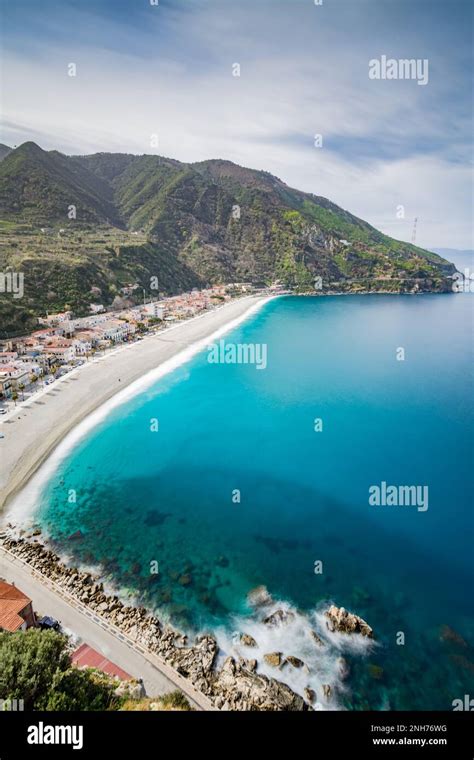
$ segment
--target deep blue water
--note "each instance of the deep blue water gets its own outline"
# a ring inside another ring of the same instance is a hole
[[[209,364],[206,351],[112,413],[85,438],[62,464],[42,495],[39,518],[58,546],[86,562],[98,562],[119,585],[138,592],[145,603],[165,609],[175,624],[196,629],[230,623],[233,614],[246,614],[246,593],[258,584],[265,584],[271,593],[306,611],[329,599],[363,616],[372,626],[382,647],[367,657],[354,659],[346,705],[353,709],[378,708],[385,702],[393,709],[450,709],[452,700],[474,691],[472,516],[473,441],[472,436],[473,356],[472,295],[285,297],[273,301],[228,336],[225,342],[268,344],[268,367],[261,371],[250,365]],[[368,487],[381,483],[429,486],[429,509],[423,512],[411,507],[369,506]],[[77,490],[77,504],[68,504],[68,489]],[[66,540],[79,528],[85,536],[79,541]],[[159,576],[150,574],[150,561],[159,562]],[[323,419],[323,432],[314,432],[315,417]],[[314,561],[323,561],[323,574],[314,574]],[[158,418],[159,432],[149,431],[152,418]],[[405,633],[405,646],[396,645],[396,634]],[[396,361],[396,350],[404,347],[405,361]],[[240,504],[232,500],[234,489],[240,489]]]

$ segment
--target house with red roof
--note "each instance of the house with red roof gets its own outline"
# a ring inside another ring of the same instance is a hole
[[[15,632],[21,630],[25,630],[30,627],[36,627],[36,618],[33,609],[31,599],[13,584],[0,580],[0,630]]]
[[[72,655],[72,663],[79,668],[94,668],[99,670],[120,680],[126,681],[133,680],[133,676],[128,673],[84,642],[76,649]]]

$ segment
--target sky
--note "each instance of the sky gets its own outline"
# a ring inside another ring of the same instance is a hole
[[[1,141],[13,147],[31,139],[45,149],[80,154],[101,151],[158,154],[190,162],[219,157],[272,173],[293,187],[326,197],[397,239],[410,241],[417,217],[416,243],[425,247],[474,248],[471,217],[473,197],[472,168],[473,101],[472,90],[472,1],[463,0],[157,0],[93,0],[0,0],[2,22]],[[372,79],[369,62],[382,58],[427,61],[428,82],[423,85],[413,78]],[[75,76],[68,75],[75,63]]]

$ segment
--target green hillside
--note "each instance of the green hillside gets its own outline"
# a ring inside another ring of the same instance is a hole
[[[111,305],[123,286],[137,281],[147,291],[151,277],[159,276],[160,292],[171,293],[208,283],[242,281],[268,284],[276,280],[298,292],[311,292],[319,281],[323,292],[346,291],[412,292],[450,290],[454,266],[434,253],[393,239],[324,198],[290,188],[270,173],[248,169],[220,159],[188,164],[158,156],[102,153],[69,157],[55,151],[46,152],[31,141],[6,154],[0,164],[0,271],[24,271],[26,296],[12,304],[11,294],[0,295],[0,336],[24,330],[40,312],[69,307],[78,313],[86,313],[91,300]],[[74,205],[76,219],[67,214]]]

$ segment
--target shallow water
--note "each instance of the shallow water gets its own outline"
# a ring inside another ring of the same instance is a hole
[[[286,667],[281,676],[301,693],[304,681],[321,685],[318,668],[341,690],[332,704],[353,709],[451,709],[451,702],[473,689],[474,653],[472,535],[472,297],[467,295],[286,297],[273,301],[226,337],[226,342],[267,344],[268,367],[259,371],[254,365],[210,364],[205,351],[108,415],[63,461],[41,495],[37,518],[60,548],[84,563],[99,563],[112,581],[138,594],[146,604],[164,609],[174,623],[186,628],[219,630],[220,643],[227,652],[235,649],[231,631],[250,626],[263,638],[258,655],[267,647],[287,646],[311,668],[305,677]],[[339,646],[329,641],[323,653],[309,653],[302,643],[307,627],[317,628],[316,609],[328,599],[362,615],[374,629],[378,645],[373,651],[345,652],[352,671],[345,688],[334,670]],[[274,598],[285,600],[297,615],[291,629],[272,632],[254,617],[245,600],[250,589],[264,583]],[[428,486],[428,508],[368,505],[369,487],[381,483]],[[405,361],[396,361],[399,347],[405,350]],[[322,419],[322,432],[315,432],[315,418]],[[323,573],[314,573],[317,560],[321,561]],[[67,539],[79,529],[83,538]]]

